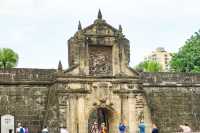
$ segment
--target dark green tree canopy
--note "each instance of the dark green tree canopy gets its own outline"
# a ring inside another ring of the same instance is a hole
[[[13,51],[12,49],[8,48],[0,48],[0,68],[4,68],[2,69],[9,68],[16,67],[16,66],[18,62],[18,54]]]
[[[186,41],[184,46],[179,49],[178,53],[173,54],[170,64],[171,71],[178,72],[200,72],[200,30],[194,34],[191,38]]]
[[[151,60],[146,60],[148,61],[144,61],[138,64],[135,68],[137,71],[152,72],[158,72],[162,71],[162,67],[158,62]]]

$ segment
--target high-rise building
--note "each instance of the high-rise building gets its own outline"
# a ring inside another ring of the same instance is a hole
[[[147,60],[151,60],[156,61],[161,64],[163,71],[168,71],[169,69],[169,63],[171,59],[172,55],[171,53],[166,51],[163,47],[159,47],[154,51],[153,51],[147,55],[146,55],[144,59]]]

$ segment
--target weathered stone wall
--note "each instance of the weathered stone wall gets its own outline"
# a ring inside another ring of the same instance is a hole
[[[4,84],[8,83],[10,84],[14,83],[27,82],[25,83],[35,82],[39,83],[41,81],[42,83],[46,82],[50,82],[53,78],[53,73],[57,71],[54,69],[36,69],[20,68],[13,68],[11,69],[0,69],[0,82],[1,84],[5,83]]]
[[[200,130],[200,94],[200,74],[178,73],[145,73],[141,74],[141,75],[144,82],[143,85],[146,95],[146,97],[151,113],[152,120],[157,124],[160,129],[161,132],[164,133],[174,132],[179,130],[179,125],[181,124],[188,123],[193,130],[194,131]]]
[[[64,125],[68,125],[69,121],[68,117],[71,117],[67,112],[68,103],[67,103],[69,96],[67,92],[61,92],[67,87],[65,82],[60,82],[54,74],[57,71],[53,69],[11,69],[9,70],[0,70],[0,115],[11,114],[15,116],[15,123],[21,122],[25,126],[26,126],[30,129],[31,133],[38,133],[41,129],[44,124],[49,126],[52,133],[57,133],[59,126]],[[141,81],[143,81],[143,88],[145,91],[146,100],[151,114],[147,117],[151,117],[152,121],[156,123],[162,133],[174,132],[178,130],[180,124],[187,123],[191,126],[194,131],[200,130],[199,126],[200,124],[200,74],[176,73],[141,73]],[[77,97],[76,95],[70,93],[70,97]],[[78,86],[83,82],[79,81],[81,82],[76,82]],[[125,112],[128,108],[124,108]],[[59,78],[63,80],[62,76]],[[91,102],[95,101],[89,100]]]
[[[15,119],[15,125],[20,122],[24,126],[28,127],[31,133],[38,133],[41,129],[45,119],[46,110],[47,106],[49,89],[52,84],[53,78],[53,74],[56,70],[40,69],[16,69],[2,70],[1,68],[0,73],[0,116],[7,114],[11,114],[14,115]]]

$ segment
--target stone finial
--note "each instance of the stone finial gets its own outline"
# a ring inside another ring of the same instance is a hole
[[[100,9],[99,8],[98,15],[98,19],[102,19],[102,14]]]
[[[123,26],[119,25],[119,31],[122,32],[122,27]]]
[[[82,30],[82,26],[80,21],[79,20],[78,29],[78,30]]]
[[[62,65],[61,61],[59,61],[58,68],[59,71],[62,71]]]

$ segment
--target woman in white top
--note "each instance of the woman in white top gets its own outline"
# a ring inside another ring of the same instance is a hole
[[[44,130],[43,128],[42,133],[48,133],[48,129],[47,126],[44,126]]]
[[[65,128],[67,127],[63,127],[61,128],[60,129],[60,133],[69,133],[67,129]]]
[[[189,128],[188,124],[183,124],[185,125],[180,125],[180,127],[183,131],[183,133],[191,133],[192,131],[190,127]]]

